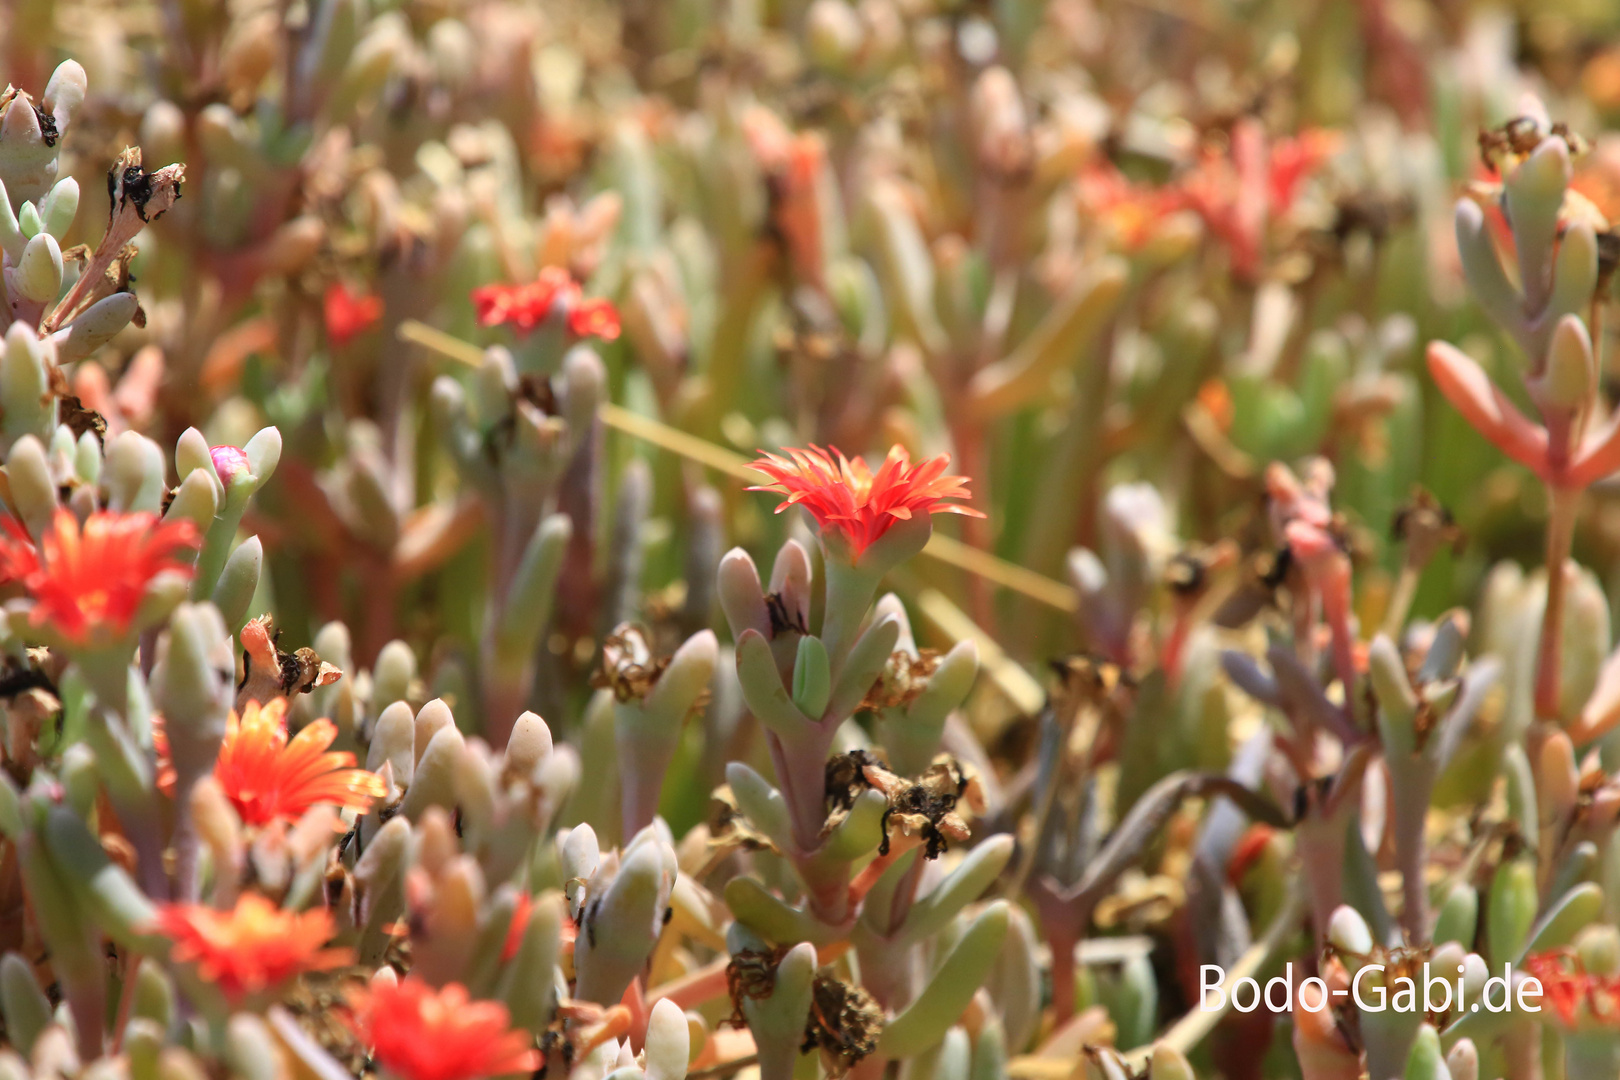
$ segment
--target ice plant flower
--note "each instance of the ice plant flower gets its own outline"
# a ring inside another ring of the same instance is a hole
[[[521,284],[498,283],[475,288],[471,294],[479,324],[483,326],[509,325],[521,335],[531,332],[548,318],[555,302],[560,298],[572,299],[579,289],[564,269],[553,266],[544,267],[535,281]]]
[[[621,330],[619,313],[612,303],[604,299],[595,298],[578,301],[568,313],[568,325],[570,333],[580,337],[593,336],[609,341],[617,339]]]
[[[1225,243],[1231,255],[1233,269],[1240,277],[1251,281],[1261,270],[1267,224],[1290,213],[1305,180],[1318,172],[1339,145],[1336,133],[1311,128],[1296,136],[1268,142],[1261,122],[1248,118],[1233,126],[1229,152],[1209,151],[1178,185],[1186,204],[1201,216],[1210,232]]]
[[[1620,1023],[1620,976],[1589,973],[1574,949],[1560,949],[1527,956],[1523,962],[1524,972],[1540,981],[1545,999],[1564,1026],[1572,1028],[1584,1019],[1612,1026]]]
[[[190,577],[191,567],[176,554],[198,544],[198,531],[190,521],[163,521],[149,512],[122,513],[107,511],[92,513],[82,526],[71,511],[59,508],[38,546],[17,522],[8,520],[0,530],[0,581],[19,582],[34,600],[29,615],[31,624],[80,645],[90,644],[99,635],[117,638],[132,630],[140,607],[153,580],[166,572]]]
[[[612,341],[620,335],[620,319],[616,306],[604,299],[583,297],[580,285],[561,267],[549,266],[542,269],[535,281],[516,285],[499,283],[478,287],[471,294],[480,326],[509,325],[523,336],[545,323],[559,304],[564,308],[567,330],[576,337],[593,336]]]
[[[408,976],[395,984],[376,980],[367,990],[353,992],[349,1025],[377,1063],[400,1080],[466,1080],[511,1074],[528,1074],[540,1067],[541,1058],[528,1031],[511,1028],[507,1006],[493,1001],[472,1001],[465,987],[454,982],[436,990],[417,977]]]
[[[835,448],[785,449],[787,457],[765,452],[749,466],[769,477],[773,482],[748,489],[774,492],[789,496],[775,508],[778,513],[794,505],[803,505],[825,535],[829,530],[845,538],[854,560],[898,521],[911,519],[914,513],[954,513],[983,518],[983,512],[945,500],[969,498],[968,477],[945,475],[950,455],[941,455],[913,465],[907,451],[897,443],[874,475],[862,458],[850,459]]]
[[[328,338],[334,347],[341,348],[374,326],[382,318],[383,302],[377,295],[352,293],[342,282],[334,282],[324,294],[324,320]]]
[[[1128,252],[1138,251],[1151,242],[1163,221],[1169,216],[1185,208],[1185,201],[1177,189],[1134,183],[1111,164],[1097,164],[1081,173],[1076,188],[1079,205],[1087,215],[1099,221],[1122,249]]]
[[[325,947],[336,931],[334,921],[327,909],[317,909],[302,913],[283,910],[258,893],[240,895],[232,911],[220,911],[204,905],[178,903],[162,905],[151,929],[174,942],[171,958],[175,963],[194,964],[200,977],[214,984],[233,1005],[251,995],[275,988],[297,975],[345,966],[353,961],[351,949]]]
[[[295,822],[311,807],[329,805],[363,812],[387,793],[383,778],[357,767],[353,753],[327,751],[337,737],[337,728],[328,718],[315,720],[289,739],[286,720],[287,701],[282,697],[262,706],[250,701],[240,714],[230,713],[213,776],[245,825],[260,826],[278,821]],[[160,766],[159,785],[172,795],[175,773],[168,765],[167,740],[159,729],[153,734]]]

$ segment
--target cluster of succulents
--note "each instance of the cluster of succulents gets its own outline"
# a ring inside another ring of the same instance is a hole
[[[1620,1080],[1620,664],[1609,613],[1620,586],[1620,386],[1608,329],[1620,232],[1620,14],[1577,0],[1522,5],[1119,0],[231,0],[28,0],[0,13],[0,767],[0,1080],[478,1080],[485,1077],[987,1080]]]

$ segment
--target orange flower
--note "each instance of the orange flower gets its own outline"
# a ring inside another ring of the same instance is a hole
[[[1134,183],[1111,164],[1099,164],[1087,169],[1080,175],[1077,186],[1078,200],[1083,210],[1103,223],[1125,251],[1137,251],[1151,241],[1164,217],[1183,209],[1181,193],[1171,188]]]
[[[608,341],[617,339],[621,330],[619,313],[612,303],[603,299],[587,299],[578,301],[569,312],[568,325],[570,332],[579,337],[595,336]]]
[[[60,508],[38,547],[15,521],[6,521],[0,532],[0,580],[21,582],[35,600],[29,620],[36,627],[46,626],[71,641],[85,645],[98,629],[116,636],[128,633],[152,579],[170,570],[190,576],[193,568],[174,556],[179,550],[196,547],[200,537],[191,521],[162,521],[153,513],[96,512],[81,527],[73,512]]]
[[[334,282],[327,290],[324,297],[324,319],[328,338],[334,346],[341,348],[377,323],[383,312],[383,303],[380,297],[368,294],[353,294],[341,282]]]
[[[264,707],[249,701],[240,717],[232,710],[212,775],[245,824],[264,825],[278,820],[295,821],[314,805],[331,805],[365,812],[374,800],[387,794],[383,778],[355,766],[355,756],[347,752],[327,752],[337,735],[336,725],[324,717],[306,726],[289,740],[286,721],[287,699],[276,699]],[[168,759],[168,742],[160,726],[154,727],[154,744],[159,756],[159,786],[172,796],[176,777]]]
[[[464,1080],[518,1073],[528,1074],[540,1067],[541,1059],[529,1032],[510,1028],[510,1013],[504,1005],[488,1000],[472,1001],[464,985],[452,983],[437,991],[413,975],[393,984],[376,981],[367,990],[353,992],[350,1026],[381,1066],[403,1080]]]
[[[282,910],[257,893],[243,893],[231,912],[219,911],[201,904],[161,904],[152,930],[173,940],[172,960],[178,963],[194,963],[203,979],[216,985],[233,1006],[249,995],[274,988],[301,973],[339,968],[353,962],[351,949],[323,947],[335,932],[334,919],[324,908],[301,913]]]
[[[916,510],[929,514],[946,512],[984,518],[983,513],[968,507],[950,504],[943,500],[970,497],[964,477],[943,475],[951,460],[944,454],[913,466],[905,449],[895,444],[875,475],[860,457],[851,461],[835,448],[786,449],[787,458],[764,452],[750,467],[769,476],[773,482],[748,489],[777,492],[789,497],[775,508],[778,513],[796,504],[803,504],[823,531],[833,528],[848,541],[854,559],[886,533],[896,520],[909,520]]]

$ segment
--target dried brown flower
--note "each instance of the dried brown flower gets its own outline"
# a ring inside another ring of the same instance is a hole
[[[860,987],[841,981],[822,969],[815,977],[812,989],[812,1001],[801,1051],[806,1052],[819,1048],[829,1077],[841,1077],[862,1060],[876,1050],[884,1021],[883,1009],[868,992]]]
[[[592,676],[592,686],[599,688],[611,688],[617,701],[626,702],[644,699],[669,663],[669,657],[655,657],[645,628],[636,624],[624,623],[615,628],[603,642],[600,669]]]
[[[930,679],[939,666],[941,655],[937,650],[922,649],[917,656],[898,650],[891,654],[882,674],[869,690],[858,707],[863,710],[873,710],[887,708],[905,708],[914,702],[927,686]]]

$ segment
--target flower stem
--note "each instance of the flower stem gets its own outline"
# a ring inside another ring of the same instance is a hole
[[[1549,488],[1551,502],[1547,533],[1547,553],[1546,558],[1547,590],[1535,684],[1535,708],[1538,718],[1557,720],[1560,710],[1561,653],[1565,592],[1565,567],[1572,545],[1575,516],[1580,493],[1578,489]]]

